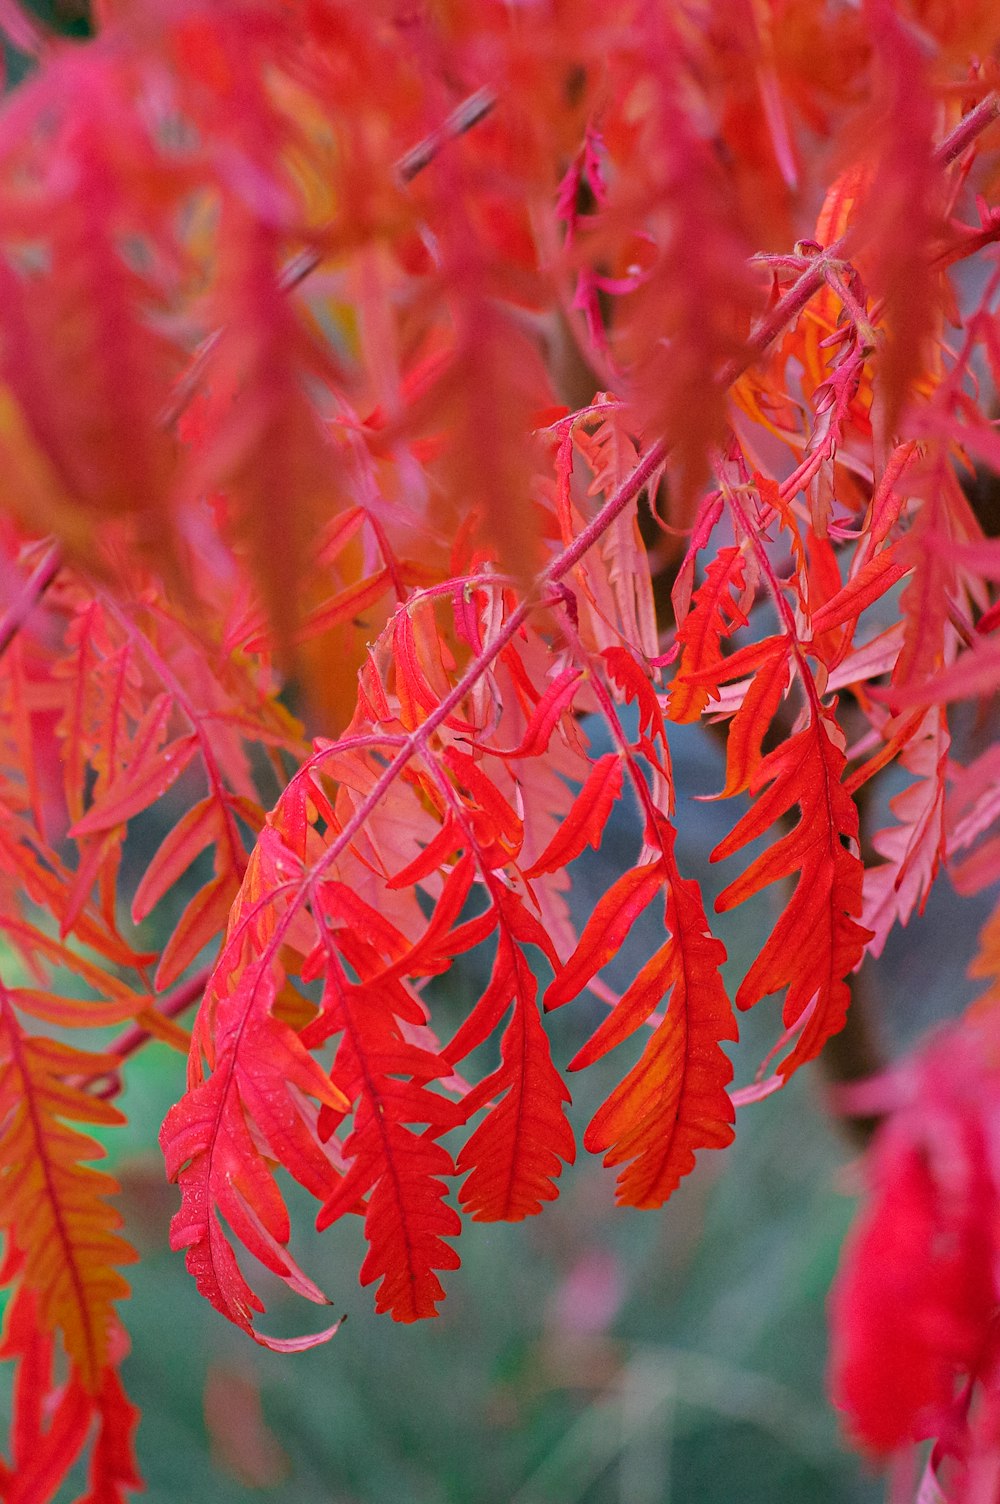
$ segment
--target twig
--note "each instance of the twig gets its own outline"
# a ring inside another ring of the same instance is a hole
[[[767,314],[762,318],[751,332],[743,352],[724,366],[717,379],[723,390],[727,390],[765,351],[790,322],[804,309],[826,281],[831,265],[839,261],[845,248],[846,237],[842,237],[819,253]]]
[[[487,88],[481,88],[460,104],[448,117],[444,123],[401,157],[395,166],[398,179],[405,184],[409,183],[432,162],[446,144],[466,132],[488,115],[496,105],[496,95]]]
[[[62,565],[62,552],[59,544],[53,541],[24,584],[20,592],[0,619],[0,658],[4,654],[43,596],[55,579]]]

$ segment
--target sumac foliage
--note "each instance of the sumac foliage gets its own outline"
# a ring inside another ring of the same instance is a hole
[[[43,1504],[84,1456],[93,1504],[141,1487],[131,1445],[136,1415],[119,1381],[129,1249],[89,1126],[123,1124],[115,1099],[142,1044],[158,1038],[188,1055],[161,1143],[181,1200],[170,1233],[205,1299],[260,1344],[292,1351],[333,1334],[278,1340],[262,1333],[256,1264],[320,1306],[328,1297],[292,1257],[282,1171],[315,1199],[317,1227],[361,1215],[375,1308],[405,1322],[434,1315],[458,1264],[462,1221],[519,1220],[542,1211],[577,1152],[568,1078],[633,1042],[581,1145],[615,1168],[622,1205],[660,1208],[703,1151],[732,1141],[737,1108],[778,1089],[846,1026],[855,971],[921,908],[943,869],[964,894],[1000,879],[1000,769],[991,704],[1000,685],[995,396],[1000,365],[1000,18],[989,0],[724,0],[416,0],[107,0],[87,42],[62,41],[6,0],[0,22],[33,66],[5,98],[0,135],[0,842],[0,1205],[8,1302],[0,1354],[16,1366],[14,1423],[0,1488],[8,1504]],[[878,1458],[934,1436],[923,1494],[976,1504],[998,1495],[1000,1394],[1000,913],[971,963],[985,990],[973,1014],[884,1079],[889,1117],[871,1153],[872,1194],[835,1291],[833,1388],[853,1438]],[[730,831],[713,850],[726,884],[712,912],[677,856],[672,728],[698,722],[724,746]],[[634,849],[581,925],[573,880],[620,805],[633,812]],[[778,997],[774,1047],[757,1080],[734,1088],[727,1050],[739,1012]],[[726,914],[766,890],[776,917],[745,977],[724,980]],[[592,991],[608,1012],[568,1063],[554,1060],[545,1017]],[[659,938],[619,994],[604,975],[641,914]],[[436,981],[456,966],[482,979],[456,1028]],[[898,765],[887,828],[864,828],[870,786]]]

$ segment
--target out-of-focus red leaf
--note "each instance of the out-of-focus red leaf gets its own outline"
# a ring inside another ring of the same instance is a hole
[[[997,1304],[997,1251],[1000,1223],[995,1147],[996,1021],[990,1014],[938,1037],[908,1069],[908,1102],[889,1118],[873,1143],[868,1166],[869,1197],[846,1249],[831,1301],[833,1393],[852,1435],[874,1453],[884,1455],[928,1435],[942,1436],[945,1450],[957,1458],[961,1470],[984,1440],[964,1386],[982,1376],[990,1387],[978,1404],[986,1404],[996,1381],[991,1332]],[[964,1501],[981,1497],[959,1486],[954,1497]]]

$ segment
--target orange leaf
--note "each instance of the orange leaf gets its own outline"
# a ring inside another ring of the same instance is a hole
[[[219,811],[217,801],[207,797],[191,807],[164,839],[146,870],[134,894],[131,911],[134,924],[140,924],[189,866],[219,834]]]
[[[157,990],[161,991],[171,986],[205,947],[223,933],[237,886],[231,874],[225,873],[211,879],[189,901],[161,956],[155,979]]]

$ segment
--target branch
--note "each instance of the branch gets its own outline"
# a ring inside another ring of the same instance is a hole
[[[210,965],[202,968],[186,982],[182,983],[155,1008],[147,1010],[165,1020],[173,1020],[199,1000],[204,992],[213,969]],[[156,1037],[153,1031],[139,1024],[133,1024],[106,1047],[105,1053],[116,1055],[122,1062]],[[123,1087],[120,1071],[116,1070],[92,1078],[89,1084],[104,1083],[93,1095],[100,1100],[108,1100],[118,1095]]]
[[[213,966],[209,965],[202,968],[186,982],[182,983],[155,1008],[151,1010],[164,1019],[173,1020],[196,1002],[204,991],[212,972]],[[108,1045],[106,1051],[123,1059],[127,1058],[154,1036],[152,1031],[139,1025],[132,1025]]]

